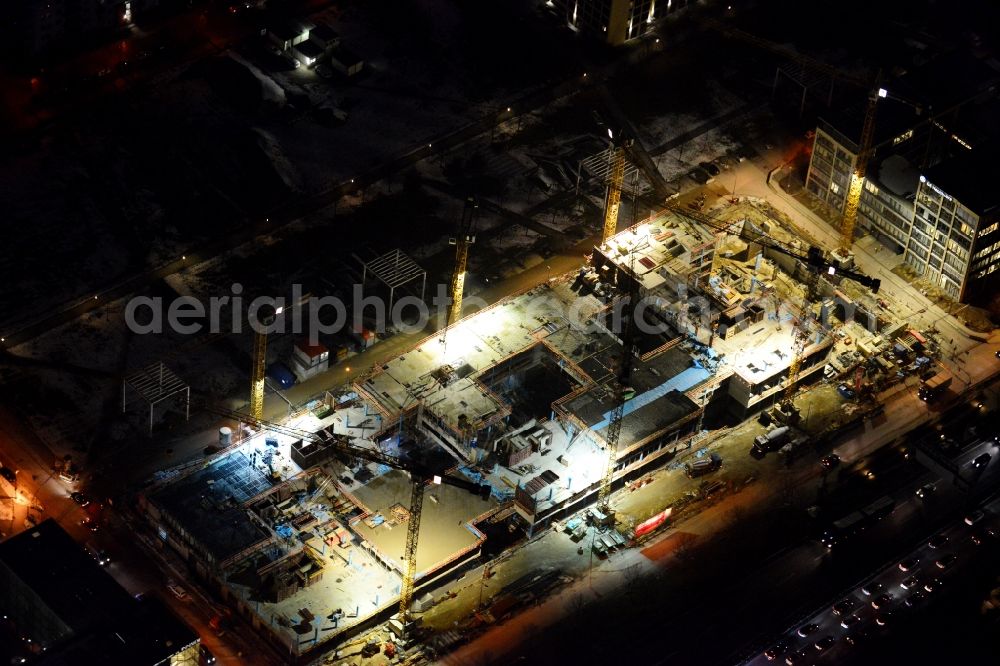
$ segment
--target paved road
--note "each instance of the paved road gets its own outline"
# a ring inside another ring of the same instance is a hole
[[[876,635],[892,634],[896,625],[904,620],[903,616],[912,612],[903,601],[910,596],[917,607],[935,603],[937,594],[928,594],[922,587],[929,579],[938,578],[946,583],[956,576],[960,576],[963,568],[975,558],[985,556],[982,547],[971,542],[969,526],[958,520],[949,520],[945,528],[936,533],[947,539],[947,543],[937,548],[928,547],[927,542],[933,531],[925,528],[928,502],[943,503],[942,493],[951,493],[948,502],[961,506],[966,498],[942,482],[940,487],[935,497],[928,501],[918,499],[912,493],[898,505],[890,519],[891,523],[912,523],[919,538],[919,546],[907,554],[894,558],[889,564],[867,579],[855,581],[846,592],[827,598],[819,609],[797,618],[787,632],[772,643],[782,641],[787,647],[786,653],[804,652],[807,657],[802,663],[840,664],[845,660],[864,658],[844,638],[861,630]],[[884,628],[878,628],[875,619],[879,614],[870,604],[883,592],[892,596],[888,604],[891,622]],[[844,615],[837,616],[830,608],[842,600],[849,600],[854,609],[845,615],[856,616],[860,620],[849,629],[840,625]],[[985,507],[988,517],[984,522],[995,526],[1000,512],[1000,500],[994,500]],[[957,555],[956,563],[945,571],[934,564],[948,553]],[[833,647],[821,653],[813,645],[827,635],[835,640]],[[994,446],[983,445],[961,457],[963,466],[967,466],[972,457]],[[814,632],[805,638],[799,636],[796,629],[810,624],[816,625]],[[762,666],[770,661],[761,653],[745,662]],[[882,590],[874,595],[865,594],[862,588],[870,584],[882,585]],[[906,572],[900,570],[898,563],[908,559],[917,561],[916,565]],[[831,555],[823,555],[816,560],[822,560]],[[993,467],[1000,468],[1000,463],[994,462]],[[914,587],[912,577],[919,579]],[[995,468],[990,474],[996,478]],[[922,594],[926,600],[917,600]],[[922,592],[914,596],[916,589]]]

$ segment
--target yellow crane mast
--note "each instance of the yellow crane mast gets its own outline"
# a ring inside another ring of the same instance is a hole
[[[633,361],[633,344],[635,324],[634,320],[638,285],[634,270],[635,248],[630,248],[629,253],[629,270],[627,275],[621,265],[617,268],[616,283],[620,290],[624,282],[624,294],[625,306],[620,309],[620,337],[622,345],[621,359],[617,375],[611,382],[615,402],[610,417],[605,439],[607,446],[607,462],[598,494],[598,507],[607,517],[611,519],[610,497],[617,458],[618,447],[626,403],[634,396],[634,390],[629,386]],[[617,310],[613,307],[612,314]]]
[[[258,330],[255,331],[254,338],[251,380],[250,407],[250,416],[259,423],[263,417],[263,410],[267,348],[267,330],[282,312],[282,308],[274,308],[265,304],[258,312]]]
[[[853,242],[854,231],[868,163],[872,155],[875,119],[878,100],[887,96],[885,89],[876,87],[869,95],[856,162],[850,178],[841,227],[841,238],[838,258],[845,267],[849,267]]]
[[[788,378],[785,390],[785,398],[786,402],[790,402],[794,396],[796,384],[796,379],[801,368],[804,352],[807,342],[807,337],[799,327],[799,322],[793,322],[793,335],[794,339],[791,359],[788,370]]]
[[[474,197],[469,197],[466,201],[458,235],[454,238],[450,239],[450,243],[456,246],[456,256],[454,270],[451,281],[449,294],[451,301],[447,323],[449,325],[453,324],[461,318],[462,304],[467,263],[470,245],[474,244],[476,239],[473,233],[476,213],[478,205]]]
[[[627,145],[626,141],[619,140],[618,144],[611,146],[609,158],[610,164],[608,188],[606,198],[604,226],[602,236],[602,243],[607,242],[617,231],[618,219],[621,200],[621,192],[623,184],[626,166],[626,151]]]

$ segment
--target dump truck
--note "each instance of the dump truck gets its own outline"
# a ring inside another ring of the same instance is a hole
[[[922,381],[918,390],[918,397],[922,400],[926,402],[932,401],[948,389],[952,381],[952,375],[948,370],[942,369],[937,371],[934,375]]]

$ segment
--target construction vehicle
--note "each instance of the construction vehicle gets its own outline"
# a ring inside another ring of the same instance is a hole
[[[947,390],[952,382],[953,376],[947,369],[942,369],[937,371],[934,375],[922,381],[918,389],[918,397],[925,402],[930,402]]]
[[[302,440],[322,443],[349,458],[357,458],[409,472],[412,483],[411,496],[403,561],[403,573],[400,593],[399,616],[405,634],[412,620],[410,608],[412,601],[416,572],[416,554],[424,495],[427,484],[447,484],[467,491],[487,501],[492,491],[490,484],[479,484],[464,478],[439,474],[416,462],[403,460],[374,449],[365,448],[353,444],[347,436],[334,434],[328,431],[311,432],[273,423],[237,412],[221,408],[205,407],[207,411]]]
[[[475,244],[474,226],[478,203],[474,197],[469,197],[466,201],[457,236],[449,240],[450,244],[457,246],[454,270],[450,284],[449,295],[451,299],[447,325],[452,325],[461,318],[462,304],[469,249],[470,245]]]
[[[765,452],[775,450],[783,446],[790,437],[791,431],[788,426],[782,426],[773,429],[766,433],[755,437],[754,442],[755,448]]]
[[[685,465],[685,473],[690,478],[695,478],[712,472],[720,468],[722,464],[722,459],[717,454],[713,453],[709,459],[703,459]]]

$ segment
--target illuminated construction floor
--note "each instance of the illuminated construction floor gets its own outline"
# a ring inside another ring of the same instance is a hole
[[[495,498],[484,501],[461,489],[446,485],[428,487],[425,493],[417,554],[417,571],[419,576],[440,568],[469,550],[477,550],[482,536],[469,525],[470,521],[497,506]],[[407,508],[410,502],[411,485],[408,473],[393,470],[375,479],[355,492],[357,499],[374,514],[379,512],[387,521],[373,528],[363,520],[353,527],[363,539],[369,541],[388,561],[401,562],[405,547],[407,524],[403,521],[389,527],[388,521],[392,518],[391,507],[397,504]]]

